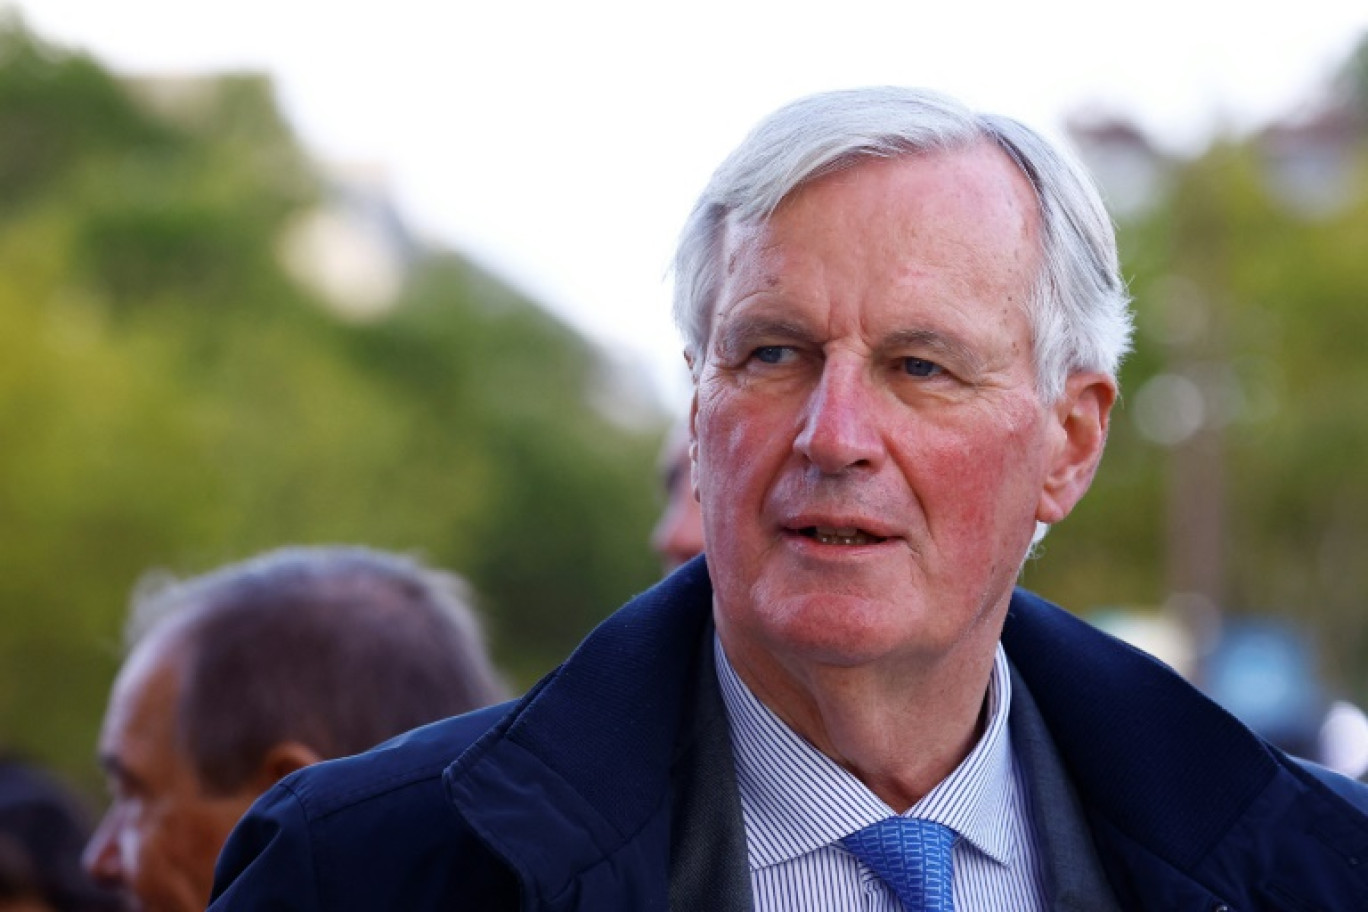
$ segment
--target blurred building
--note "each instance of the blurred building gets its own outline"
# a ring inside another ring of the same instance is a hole
[[[1269,192],[1290,211],[1308,218],[1326,218],[1357,204],[1363,194],[1362,175],[1357,166],[1360,151],[1368,137],[1368,123],[1358,107],[1346,101],[1318,108],[1266,127],[1255,138],[1263,163],[1264,176]]]
[[[1136,124],[1121,116],[1100,111],[1071,115],[1066,125],[1066,133],[1095,178],[1114,217],[1125,219],[1139,216],[1153,209],[1167,194],[1168,159]]]
[[[1324,218],[1357,204],[1362,199],[1364,178],[1358,164],[1361,151],[1368,142],[1368,100],[1357,97],[1358,88],[1349,86],[1330,92],[1325,99],[1309,103],[1257,131],[1250,139],[1260,158],[1268,192],[1288,210],[1307,218]],[[1173,163],[1135,122],[1117,113],[1101,110],[1075,112],[1066,123],[1067,135],[1098,182],[1113,216],[1123,221],[1143,215],[1162,201],[1169,188],[1167,177]]]
[[[411,268],[423,251],[397,210],[382,167],[360,163],[331,163],[323,167],[326,181],[322,204],[293,218],[280,242],[280,254],[289,272],[321,297],[346,319],[365,320],[383,316],[397,302]]]
[[[365,321],[385,315],[398,300],[411,269],[424,250],[397,209],[385,170],[378,164],[362,162],[328,162],[316,165],[319,202],[294,215],[279,238],[278,251],[283,267],[344,319]],[[256,96],[258,107],[274,113],[273,88],[267,75],[146,75],[121,78],[135,97],[161,117],[192,129],[211,129],[233,93]]]

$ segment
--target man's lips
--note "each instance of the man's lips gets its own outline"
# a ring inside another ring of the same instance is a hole
[[[829,526],[810,525],[798,530],[799,535],[803,535],[822,544],[846,544],[850,546],[854,544],[877,544],[886,539],[855,528],[833,528]]]
[[[887,540],[886,538],[856,527],[812,526],[806,526],[794,530],[799,534],[826,545],[853,546],[877,544]]]

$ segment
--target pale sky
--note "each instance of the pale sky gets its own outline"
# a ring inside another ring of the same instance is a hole
[[[371,163],[383,168],[401,212],[420,235],[467,253],[573,322],[618,356],[648,365],[669,405],[682,406],[686,392],[678,337],[669,318],[667,269],[678,228],[712,169],[760,116],[801,94],[825,89],[888,83],[932,86],[1056,134],[1066,113],[1095,103],[1130,116],[1170,149],[1195,149],[1214,128],[1247,128],[1296,109],[1368,31],[1368,1],[1303,0],[1290,6],[1216,0],[1157,0],[1123,5],[1067,0],[1003,3],[929,3],[864,0],[817,4],[802,0],[702,0],[670,5],[648,2],[392,0],[383,4],[313,0],[23,0],[12,4],[44,38],[84,48],[117,72],[183,74],[250,69],[273,76],[283,108],[307,147],[320,158]]]

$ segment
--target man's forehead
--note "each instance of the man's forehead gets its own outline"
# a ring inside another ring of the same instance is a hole
[[[872,159],[798,187],[765,221],[728,220],[722,236],[719,292],[722,298],[781,290],[796,270],[820,281],[832,266],[893,286],[948,279],[971,283],[1002,283],[1013,293],[1022,281],[1032,282],[1041,264],[1041,216],[1034,190],[1012,160],[996,146],[976,146],[938,154]],[[725,309],[725,299],[714,303]]]
[[[1041,214],[1039,198],[1031,182],[1014,159],[995,144],[986,141],[959,148],[895,156],[861,158],[839,169],[800,183],[785,195],[773,212],[757,218],[744,218],[732,211],[723,222],[720,240],[723,274],[734,272],[743,254],[771,254],[775,223],[816,231],[831,222],[831,201],[848,199],[860,192],[868,196],[871,184],[881,186],[872,203],[894,212],[901,211],[920,220],[918,235],[935,237],[947,233],[943,222],[937,216],[947,207],[961,207],[970,199],[980,214],[980,229],[1000,232],[1039,251]],[[906,178],[892,182],[895,192],[887,193],[883,182],[871,179],[877,174]],[[829,225],[833,231],[848,226]]]
[[[131,737],[149,737],[170,730],[178,704],[181,681],[181,662],[173,643],[154,634],[135,646],[116,677],[101,733],[102,750],[110,742],[125,740]]]

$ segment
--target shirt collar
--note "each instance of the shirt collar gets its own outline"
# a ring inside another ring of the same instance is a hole
[[[812,746],[755,697],[728,662],[719,640],[714,638],[718,678],[730,724],[751,869],[766,867],[809,853],[894,813],[889,807],[853,775]],[[1009,804],[1014,781],[1007,723],[1012,692],[1005,653],[998,645],[986,695],[987,723],[979,741],[956,769],[907,812],[907,816],[932,820],[953,828],[965,841],[1003,865],[1011,857],[1010,828],[1000,824]]]

